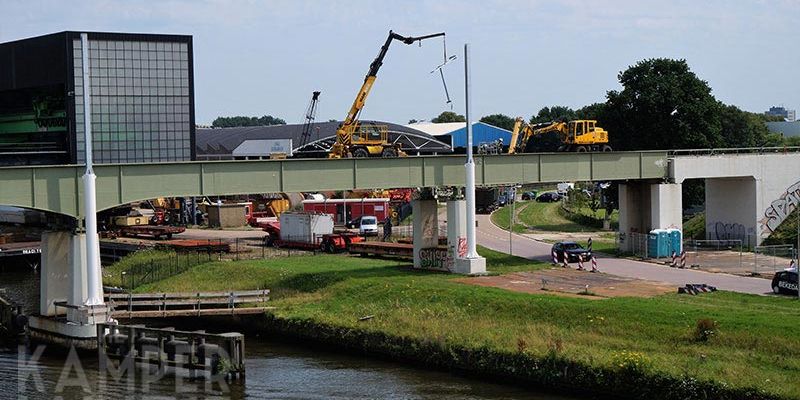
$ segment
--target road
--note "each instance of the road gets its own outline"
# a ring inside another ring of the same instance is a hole
[[[607,256],[598,256],[598,269],[602,272],[620,276],[674,284],[676,288],[689,283],[705,283],[716,287],[722,290],[761,295],[771,293],[770,281],[765,279],[738,276],[721,273],[713,273],[695,270],[671,268],[650,263]],[[493,250],[509,253],[509,234],[492,223],[489,215],[477,215],[478,228],[476,233],[478,244]],[[534,240],[519,234],[513,234],[513,255],[541,261],[551,261],[550,244]]]

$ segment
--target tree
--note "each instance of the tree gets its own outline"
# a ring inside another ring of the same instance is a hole
[[[466,118],[462,115],[457,114],[451,111],[443,111],[440,115],[436,117],[431,119],[431,123],[438,123],[459,122],[466,122]]]
[[[531,117],[530,122],[532,124],[559,121],[567,121],[576,119],[576,114],[574,110],[565,106],[553,106],[551,107],[545,107],[539,110],[538,114]]]
[[[513,130],[515,119],[503,114],[493,114],[491,115],[485,116],[480,119],[480,123],[481,122],[503,129],[509,130],[509,131]]]
[[[723,138],[725,147],[751,147],[772,146],[780,144],[780,138],[771,133],[766,125],[764,115],[743,111],[737,107],[732,105],[726,105],[720,102],[720,109],[721,131]]]
[[[613,147],[619,150],[700,148],[719,147],[724,143],[720,119],[719,104],[711,94],[711,89],[706,82],[698,78],[690,69],[685,60],[677,60],[659,58],[640,61],[619,74],[618,78],[623,87],[623,91],[608,91],[607,101],[600,118],[603,127],[609,131]]]
[[[252,126],[286,125],[285,120],[270,115],[266,115],[261,117],[248,117],[244,116],[224,117],[217,117],[212,123],[212,127],[217,128],[233,127]]]

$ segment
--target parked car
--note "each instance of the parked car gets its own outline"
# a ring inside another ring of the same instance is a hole
[[[502,207],[508,204],[507,197],[504,193],[503,195],[498,196],[497,202],[498,204],[498,206]]]
[[[366,235],[376,235],[378,232],[378,224],[377,217],[373,216],[361,216],[349,221],[346,225],[346,227],[352,229],[359,229],[359,234]]]
[[[553,192],[545,192],[547,193],[543,193],[536,198],[537,203],[538,202],[555,202],[560,200],[562,196],[557,193]]]
[[[792,294],[796,296],[798,291],[798,276],[796,267],[777,272],[774,276],[772,282],[772,289],[775,294]]]
[[[522,195],[522,200],[532,200],[536,199],[537,195],[537,192],[535,191],[527,191],[529,192],[524,192]]]
[[[575,242],[557,242],[552,246],[551,253],[555,251],[558,262],[563,262],[564,258],[564,252],[567,253],[568,262],[577,262],[578,258],[582,256],[584,261],[590,261],[592,253]]]

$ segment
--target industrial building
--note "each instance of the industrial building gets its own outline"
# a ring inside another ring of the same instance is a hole
[[[196,140],[196,159],[201,160],[258,159],[268,158],[275,152],[296,157],[326,157],[336,139],[336,131],[340,124],[339,122],[324,122],[322,123],[313,123],[308,131],[307,137],[303,137],[304,125],[300,124],[225,128],[198,128]],[[390,141],[401,145],[402,150],[411,155],[436,154],[448,153],[452,151],[450,146],[424,132],[405,126],[385,122],[371,121],[363,121],[364,126],[370,124],[387,126]]]
[[[192,36],[171,35],[88,32],[92,108],[93,154],[95,163],[186,161],[194,159],[194,136],[195,130]],[[84,147],[82,53],[80,32],[67,31],[0,44],[0,165],[75,164],[84,162]]]
[[[465,122],[437,123],[422,122],[406,125],[406,127],[425,132],[440,141],[448,144],[456,151],[465,151],[467,139]],[[476,122],[472,124],[473,138],[473,145],[477,146],[482,143],[489,143],[494,142],[500,139],[507,145],[510,141],[512,132],[492,125],[481,122]]]

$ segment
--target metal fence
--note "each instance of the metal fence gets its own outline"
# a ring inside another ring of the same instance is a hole
[[[742,274],[747,272],[747,266],[743,264],[743,256],[745,249],[745,244],[743,240],[689,240],[684,242],[684,250],[686,253],[686,264],[691,267],[738,274]]]
[[[752,273],[756,275],[773,274],[788,267],[793,259],[796,259],[796,251],[793,245],[772,245],[768,246],[758,246],[754,248],[752,260]]]

